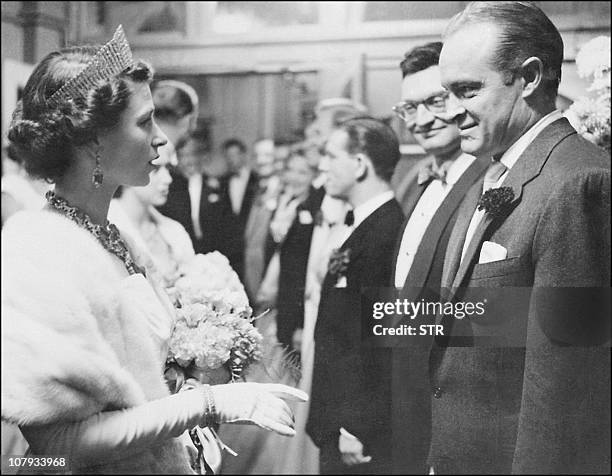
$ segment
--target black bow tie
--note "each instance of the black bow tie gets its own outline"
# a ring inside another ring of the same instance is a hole
[[[349,210],[346,214],[344,224],[347,226],[353,226],[354,222],[354,214],[353,210]]]

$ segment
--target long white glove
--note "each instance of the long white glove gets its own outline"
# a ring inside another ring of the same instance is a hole
[[[234,383],[222,385],[215,385],[211,387],[215,403],[219,423],[241,423],[254,424],[268,430],[274,431],[285,436],[295,436],[294,428],[295,422],[292,412],[284,400],[308,402],[308,394],[298,389],[281,384],[243,383]]]

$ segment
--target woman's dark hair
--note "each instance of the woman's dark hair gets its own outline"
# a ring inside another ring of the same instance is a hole
[[[152,85],[152,94],[155,107],[155,115],[156,119],[167,122],[175,122],[193,112],[197,106],[197,96],[192,87],[182,82],[170,80],[158,81]]]
[[[81,46],[67,48],[51,53],[41,60],[31,75],[24,89],[23,96],[16,107],[7,137],[16,148],[28,174],[52,182],[63,176],[74,158],[74,147],[96,140],[97,132],[109,129],[118,123],[121,114],[127,107],[132,90],[129,82],[151,82],[154,70],[147,64],[138,60],[134,65],[108,80],[100,82],[83,97],[69,97],[50,107],[46,101],[68,81],[77,76],[94,56],[101,46]]]

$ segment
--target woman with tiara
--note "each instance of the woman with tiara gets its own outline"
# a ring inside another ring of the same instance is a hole
[[[55,190],[47,194],[48,203],[43,211],[15,213],[6,223],[2,235],[2,419],[19,425],[30,446],[30,455],[59,455],[72,473],[192,473],[186,451],[177,438],[187,429],[219,423],[249,423],[293,437],[293,416],[284,399],[307,400],[305,393],[283,385],[244,383],[204,386],[171,395],[162,376],[174,317],[172,305],[151,272],[152,260],[146,251],[106,219],[110,201],[118,186],[145,186],[156,165],[158,149],[168,141],[153,117],[154,108],[149,85],[153,74],[149,65],[135,60],[120,26],[111,41],[103,46],[73,47],[49,54],[36,67],[28,81],[9,131],[9,139],[18,149],[29,175],[55,182]]]

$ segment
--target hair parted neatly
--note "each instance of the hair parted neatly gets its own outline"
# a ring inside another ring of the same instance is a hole
[[[564,47],[562,38],[558,30],[548,17],[534,2],[522,1],[477,1],[469,4],[464,10],[453,17],[447,26],[443,36],[444,41],[455,32],[470,24],[489,23],[498,27],[500,32],[496,50],[491,53],[492,65],[499,71],[506,74],[506,81],[511,82],[524,61],[531,57],[537,57],[542,61],[544,69],[543,87],[551,100],[556,97],[560,81]]]
[[[150,82],[153,76],[153,69],[146,63],[137,60],[134,65],[105,81],[99,81],[82,97],[63,97],[48,104],[48,99],[66,83],[83,71],[102,45],[70,47],[50,53],[37,65],[26,84],[21,98],[14,113],[8,133],[8,137],[23,159],[26,171],[32,176],[52,182],[63,176],[74,158],[73,154],[75,146],[81,146],[96,140],[98,132],[109,129],[118,123],[121,114],[127,107],[132,91],[130,82]]]
[[[440,53],[442,48],[442,42],[432,42],[418,46],[406,52],[403,59],[400,64],[403,79],[408,75],[413,74],[426,69],[432,66],[438,65]]]
[[[347,150],[352,154],[362,153],[366,155],[372,163],[375,172],[378,177],[388,182],[391,178],[398,162],[400,158],[399,141],[393,129],[383,122],[368,116],[361,116],[348,119],[339,125],[338,129],[345,131],[348,136]]]

